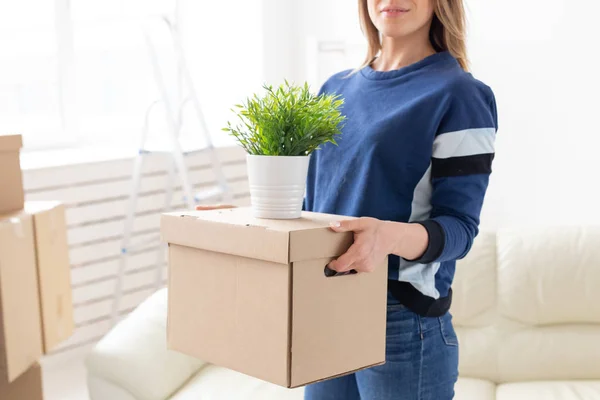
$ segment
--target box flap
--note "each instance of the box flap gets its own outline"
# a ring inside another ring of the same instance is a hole
[[[22,135],[0,135],[0,152],[5,151],[15,151],[19,150],[22,146]]]
[[[272,230],[262,226],[255,225],[250,222],[246,223],[236,222],[217,222],[219,214],[228,215],[225,211],[203,211],[199,212],[185,212],[162,214],[161,219],[161,237],[163,241],[173,244],[268,261],[284,264],[288,264],[289,232]]]
[[[74,328],[70,267],[65,210],[65,206],[59,202],[53,201],[34,201],[25,203],[25,212],[33,216],[34,234],[36,247],[37,270],[39,281],[39,292],[42,321],[44,353],[46,354],[72,335]]]
[[[36,268],[32,217],[24,213],[20,212],[3,217],[0,222],[0,373],[11,382],[24,372],[42,356],[42,346],[40,312],[37,275]]]
[[[335,232],[329,228],[329,222],[327,222],[327,226],[323,227],[290,232],[290,262],[307,261],[307,260],[324,258],[337,257],[346,252],[353,242],[354,236],[352,232],[339,233]]]
[[[352,233],[339,234],[332,231],[328,226],[331,221],[350,219],[350,217],[304,212],[302,218],[290,220],[275,220],[254,218],[250,207],[232,209],[205,211],[186,211],[163,214],[161,220],[161,236],[163,241],[179,245],[285,264],[296,261],[318,258],[339,256],[346,250],[352,241]]]

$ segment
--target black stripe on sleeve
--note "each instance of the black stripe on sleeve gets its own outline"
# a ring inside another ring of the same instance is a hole
[[[452,289],[450,288],[447,296],[434,299],[421,293],[408,282],[389,280],[388,283],[388,289],[395,298],[409,309],[419,315],[425,317],[438,317],[442,316],[448,312],[452,303]]]
[[[480,174],[491,174],[492,170],[492,162],[494,158],[494,153],[488,153],[484,154],[481,154],[466,156],[446,158],[444,159],[436,158],[432,158],[432,178],[440,178],[471,175]]]
[[[424,264],[432,263],[439,258],[442,253],[445,246],[445,234],[441,225],[433,219],[418,222],[414,222],[422,225],[426,229],[428,236],[428,245],[424,254],[416,260],[406,260],[409,261]]]

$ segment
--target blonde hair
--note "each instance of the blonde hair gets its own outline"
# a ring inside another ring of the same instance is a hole
[[[437,52],[444,51],[448,51],[459,63],[462,68],[466,71],[468,70],[468,61],[466,47],[466,31],[465,13],[463,4],[463,0],[430,0],[434,2],[434,14],[429,34],[429,38],[432,45]],[[369,15],[367,0],[359,0],[359,17],[362,30],[366,37],[368,42],[368,49],[366,58],[361,68],[370,64],[382,48],[381,38],[379,32],[373,23]]]

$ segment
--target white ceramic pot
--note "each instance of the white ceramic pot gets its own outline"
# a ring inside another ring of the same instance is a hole
[[[293,219],[301,217],[302,204],[304,196],[310,156],[269,156],[247,155],[248,176],[249,180],[252,207],[254,216],[258,218],[275,219]]]

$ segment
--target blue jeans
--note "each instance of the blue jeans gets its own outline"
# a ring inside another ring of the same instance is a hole
[[[454,385],[458,376],[458,342],[452,323],[452,316],[448,313],[438,318],[421,317],[399,304],[397,300],[389,294],[388,298],[386,364],[337,378],[309,385],[305,389],[305,400],[448,400],[454,397]]]

